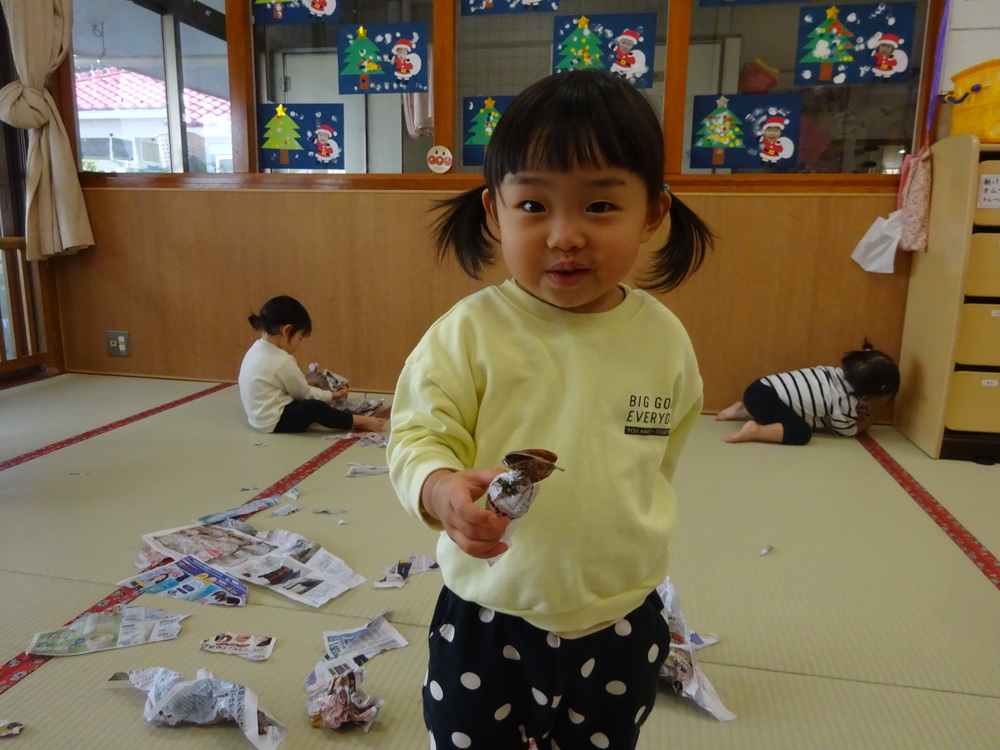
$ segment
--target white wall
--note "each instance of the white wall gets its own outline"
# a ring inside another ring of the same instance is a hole
[[[1000,0],[951,0],[943,62],[938,93],[947,93],[953,90],[952,76],[961,71],[992,59],[1000,59]]]

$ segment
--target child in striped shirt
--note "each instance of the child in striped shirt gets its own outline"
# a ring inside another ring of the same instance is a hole
[[[900,378],[898,367],[891,357],[875,349],[866,339],[862,349],[849,352],[842,358],[840,367],[820,366],[766,376],[748,386],[742,400],[717,413],[716,420],[746,420],[740,429],[724,438],[725,442],[735,443],[753,441],[800,445],[808,443],[814,430],[830,430],[838,435],[851,436],[865,432],[873,424],[872,412],[891,402],[899,388]]]

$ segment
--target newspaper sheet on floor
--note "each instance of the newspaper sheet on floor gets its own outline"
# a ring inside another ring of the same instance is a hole
[[[231,633],[227,632],[218,634],[201,642],[201,649],[210,652],[229,654],[242,657],[250,661],[263,661],[270,657],[275,644],[275,638],[271,636],[265,636],[240,633]]]
[[[144,593],[154,594],[206,604],[217,604],[227,606],[242,606],[246,604],[247,588],[244,583],[209,565],[189,555],[170,563],[145,571],[140,575],[117,582],[118,586],[139,589]]]
[[[737,716],[725,707],[711,682],[698,666],[696,652],[698,648],[717,642],[719,638],[707,634],[703,637],[688,629],[684,622],[675,588],[668,576],[661,585],[657,587],[657,592],[664,603],[671,635],[671,644],[668,655],[661,669],[661,678],[669,683],[676,692],[692,700],[722,722],[733,720]]]
[[[216,525],[196,524],[144,534],[142,538],[153,551],[172,557],[191,555],[235,578],[265,587],[294,600],[316,607],[365,582],[365,578],[355,572],[342,560],[303,536],[284,530],[274,530],[253,534]],[[244,529],[253,528],[243,524]]]
[[[382,577],[374,583],[374,588],[401,588],[413,576],[427,571],[439,569],[439,565],[431,558],[425,555],[420,554],[401,559],[391,565],[382,573]]]
[[[253,746],[259,750],[277,750],[286,736],[286,728],[270,714],[259,706],[256,694],[245,686],[214,678],[211,672],[203,669],[198,671],[193,681],[165,667],[114,673],[107,684],[111,687],[133,687],[147,694],[143,715],[146,720],[157,725],[174,726],[181,723],[212,724],[227,721],[235,721]]]
[[[66,626],[55,630],[38,633],[32,639],[26,653],[49,656],[66,656],[127,647],[177,638],[181,630],[180,621],[187,617],[150,608],[120,605],[101,612],[89,613]]]

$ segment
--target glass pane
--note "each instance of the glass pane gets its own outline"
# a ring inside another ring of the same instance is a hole
[[[823,2],[746,3],[722,7],[693,6],[692,15],[682,171],[689,173],[899,173],[903,158],[913,147],[916,123],[928,4],[927,0],[913,2],[838,4]],[[707,159],[710,136],[719,129],[711,115],[735,117],[741,132]],[[889,75],[877,74],[878,60],[885,60]],[[763,125],[770,119],[773,127],[766,136]],[[906,27],[905,40],[892,33]],[[809,80],[830,82],[819,85],[805,85]],[[786,125],[794,138],[784,138]],[[705,96],[696,107],[695,95]],[[767,158],[760,154],[770,146]],[[797,77],[797,69],[808,77]]]
[[[433,61],[433,0],[390,0],[378,3],[361,0],[340,0],[340,23],[317,22],[303,23],[255,23],[253,33],[254,54],[257,61],[257,102],[277,110],[278,104],[293,116],[298,155],[306,157],[298,168],[291,157],[276,161],[260,158],[261,172],[314,173],[318,170],[349,174],[427,172],[426,155],[432,144],[432,122],[429,93],[401,93],[341,94],[339,73],[343,66],[337,44],[342,32],[386,24],[426,23],[422,64],[429,76]],[[343,145],[334,158],[323,160],[318,143],[321,128],[334,110],[327,105],[343,105],[343,120],[338,135]],[[273,138],[275,132],[267,119],[260,124],[258,148]],[[315,111],[306,112],[295,106],[303,104],[324,105]],[[407,123],[406,109],[419,114]]]
[[[668,2],[663,0],[560,0],[558,10],[552,12],[486,13],[462,14],[459,8],[456,12],[457,57],[456,114],[455,130],[458,149],[455,172],[478,173],[482,169],[477,165],[463,165],[462,145],[468,138],[464,113],[466,98],[512,96],[553,71],[553,52],[556,18],[564,16],[583,17],[599,17],[606,14],[656,13],[655,52],[651,87],[641,89],[649,98],[658,114],[663,112],[663,100]],[[611,42],[604,40],[608,50]]]
[[[152,5],[177,11],[167,16],[125,0],[75,0],[74,7],[73,48],[80,163],[83,171],[116,172],[159,172],[184,171],[185,162],[192,171],[231,171],[231,142],[227,52],[224,37],[224,0]],[[179,80],[184,88],[180,102],[167,82]]]

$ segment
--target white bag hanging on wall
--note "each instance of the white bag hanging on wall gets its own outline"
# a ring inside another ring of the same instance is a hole
[[[894,257],[899,244],[903,226],[903,210],[896,210],[889,214],[888,218],[878,217],[857,245],[851,256],[863,268],[868,271],[878,273],[892,273],[894,269]]]

